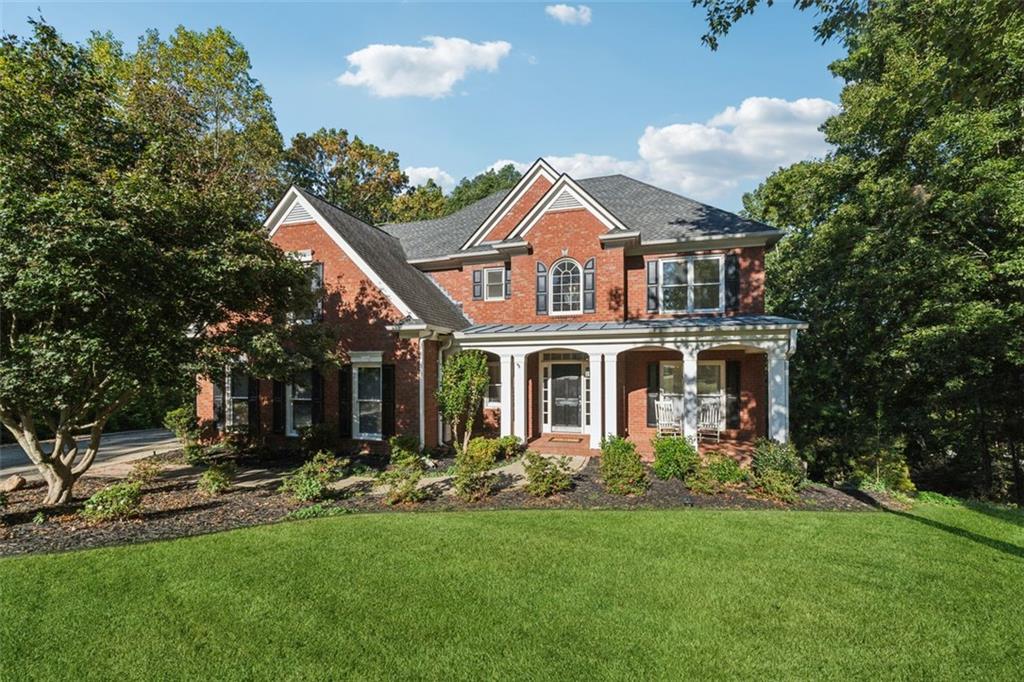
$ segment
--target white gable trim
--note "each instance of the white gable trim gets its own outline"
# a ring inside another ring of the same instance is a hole
[[[461,248],[463,250],[470,248],[479,244],[484,238],[509,212],[523,195],[534,183],[540,177],[544,177],[552,183],[556,181],[558,174],[543,158],[538,158],[516,185],[485,219],[480,226]]]
[[[291,212],[291,208],[297,203],[304,208],[318,225],[346,255],[389,300],[405,317],[416,317],[409,306],[404,303],[401,299],[368,264],[354,248],[345,240],[301,193],[293,186],[271,213],[264,225],[269,229],[268,238],[272,238]]]
[[[563,193],[568,195],[581,204],[580,208],[587,210],[611,231],[622,231],[627,232],[628,228],[572,179],[563,173],[533,208],[520,222],[509,235],[508,239],[523,238],[541,218],[545,213],[563,210],[556,205],[556,201],[562,197]]]

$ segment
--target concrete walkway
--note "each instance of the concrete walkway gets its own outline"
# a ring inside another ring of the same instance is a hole
[[[144,457],[180,448],[180,444],[172,433],[164,429],[104,433],[95,461],[89,471],[89,475],[100,474],[116,477],[119,470],[123,469],[125,476],[130,469],[130,463]],[[38,477],[38,471],[18,444],[5,443],[0,449],[0,480],[16,473],[30,479]],[[52,449],[52,440],[44,442]],[[80,438],[79,442],[84,444],[86,438]]]

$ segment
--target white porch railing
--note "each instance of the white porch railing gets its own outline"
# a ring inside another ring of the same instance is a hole
[[[718,403],[719,407],[719,413],[721,415],[721,424],[720,428],[724,429],[725,413],[725,398],[724,394],[705,394],[697,396],[698,404],[698,415],[702,405]],[[682,423],[685,412],[684,396],[680,393],[669,393],[662,391],[660,394],[660,400],[668,400],[672,402],[675,417]]]

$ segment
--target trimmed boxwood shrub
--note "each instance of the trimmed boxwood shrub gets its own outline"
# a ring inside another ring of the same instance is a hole
[[[624,495],[633,494],[642,494],[648,486],[648,482],[642,462],[634,444],[630,441],[619,436],[603,438],[601,445],[601,451],[600,474],[605,486],[611,493]]]
[[[338,479],[348,464],[348,460],[338,458],[328,451],[320,451],[309,460],[291,474],[285,476],[280,490],[290,494],[299,501],[312,501],[322,499],[326,494],[329,484]]]
[[[482,437],[478,437],[470,440],[467,447],[459,451],[456,455],[454,479],[454,487],[457,494],[463,499],[469,501],[476,500],[485,497],[493,492],[495,477],[490,471],[494,465],[501,446],[498,440]]]
[[[726,455],[717,452],[708,454],[706,465],[711,476],[718,482],[724,484],[737,484],[746,481],[746,474],[737,461]]]
[[[544,497],[568,490],[573,485],[567,457],[548,458],[532,451],[527,451],[524,458],[524,467],[527,478],[526,490],[529,494],[540,497]]]
[[[522,450],[522,444],[519,438],[513,435],[510,435],[497,438],[498,451],[501,458],[507,460],[512,460],[519,456]]]
[[[664,480],[675,478],[682,480],[699,466],[699,455],[695,445],[685,438],[678,436],[663,436],[655,438],[652,442],[655,458],[652,468],[657,477]]]
[[[125,482],[111,485],[99,490],[86,501],[81,513],[85,518],[91,521],[104,521],[129,517],[137,514],[141,506],[142,492],[142,484],[138,482]]]

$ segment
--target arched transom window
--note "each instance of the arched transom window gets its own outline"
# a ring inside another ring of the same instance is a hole
[[[582,313],[582,271],[580,265],[572,260],[561,260],[551,268],[550,285],[551,299],[550,310],[552,314]]]

